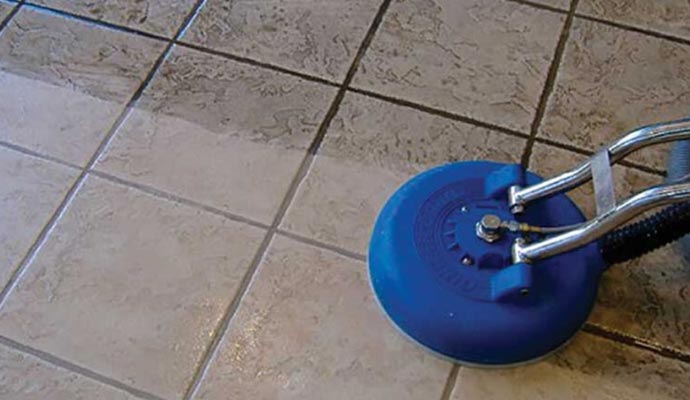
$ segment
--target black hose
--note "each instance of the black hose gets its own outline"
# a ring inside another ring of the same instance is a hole
[[[600,251],[604,259],[609,265],[626,261],[636,258],[670,243],[690,233],[690,203],[681,203],[669,207],[645,219],[608,233],[600,241]]]
[[[636,258],[681,238],[681,244],[686,260],[690,260],[690,229],[690,203],[680,203],[669,207],[645,219],[608,233],[599,241],[600,251],[604,259],[609,265],[626,261]],[[681,141],[676,143],[671,152],[669,160],[668,175],[667,181],[687,180],[690,173],[690,141]]]

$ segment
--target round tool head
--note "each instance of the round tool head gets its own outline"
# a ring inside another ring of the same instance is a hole
[[[435,352],[465,364],[487,366],[502,366],[522,363],[540,358],[563,345],[577,332],[587,318],[594,302],[599,279],[605,266],[595,243],[533,264],[511,264],[511,246],[518,233],[505,233],[493,241],[478,238],[477,223],[486,215],[498,216],[502,220],[516,220],[538,226],[554,226],[574,224],[585,220],[575,204],[562,194],[531,203],[523,214],[516,216],[510,213],[507,200],[507,187],[514,184],[533,184],[541,180],[537,175],[523,172],[520,166],[478,161],[456,163],[438,167],[423,173],[408,181],[390,198],[378,217],[371,239],[369,251],[369,271],[373,289],[380,304],[388,316],[407,336]]]

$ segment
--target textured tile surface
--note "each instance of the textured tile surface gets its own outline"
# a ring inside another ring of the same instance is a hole
[[[421,103],[514,129],[529,131],[564,20],[562,14],[499,0],[416,0],[410,1],[396,0],[391,5],[382,24],[364,58],[354,81],[354,86]]]
[[[134,400],[135,398],[120,390],[105,386],[100,383],[47,363],[33,356],[18,352],[3,346],[0,350],[0,399],[15,400],[40,400],[44,399],[57,400],[89,400],[93,399],[106,400]]]
[[[540,130],[541,136],[583,148],[596,149],[638,126],[686,117],[690,112],[690,62],[690,47],[664,40],[576,18],[565,52],[554,90],[549,100],[545,117]],[[629,157],[629,159],[650,167],[665,170],[666,151],[648,148]]]
[[[197,399],[332,399],[439,399],[451,364],[443,361],[416,347],[392,328],[375,303],[368,284],[364,264],[278,236],[272,244],[242,305],[232,322],[226,337],[201,386]]]
[[[147,90],[137,108],[125,123],[97,168],[220,208],[266,222],[270,222],[324,116],[336,89],[183,48],[177,48]]]
[[[147,73],[162,50],[164,45],[156,41],[97,27],[93,25],[24,8],[18,12],[0,36],[0,109],[0,139],[4,140],[75,163],[84,164],[92,154]]]
[[[570,6],[571,0],[530,0],[534,3],[541,4],[548,6],[555,7],[561,9],[565,11],[569,10]]]
[[[9,278],[29,249],[43,227],[62,200],[76,176],[78,172],[63,166],[34,158],[0,147],[0,287],[4,287]]]
[[[505,399],[520,400],[548,400],[552,399],[571,400],[579,399],[600,400],[644,400],[648,399],[669,400],[690,398],[690,384],[687,378],[690,374],[690,366],[681,362],[667,359],[648,352],[622,345],[587,334],[581,333],[562,351],[544,361],[528,366],[507,369],[487,370],[461,368],[451,400],[501,400]]]
[[[582,14],[592,16],[640,28],[647,29],[667,34],[690,39],[690,3],[686,0],[667,0],[659,1],[637,0],[581,0],[577,11]]]
[[[172,37],[182,24],[185,18],[192,10],[195,0],[177,0],[173,1],[163,0],[120,0],[116,1],[102,0],[35,0],[34,3],[39,4],[102,21],[168,37]]]
[[[189,42],[311,74],[340,81],[345,75],[378,9],[380,1],[364,0],[341,1],[337,0],[305,1],[274,0],[266,1],[239,0],[208,0],[182,40]]]
[[[625,264],[612,266],[604,275],[599,289],[598,300],[590,321],[602,326],[621,332],[627,333],[690,353],[690,310],[687,306],[687,302],[690,297],[690,272],[675,246],[667,246],[661,249]],[[583,156],[541,144],[535,144],[531,168],[547,177],[563,171],[582,160]],[[614,167],[614,178],[619,201],[631,194],[655,184],[661,183],[663,178],[629,168]],[[593,187],[589,184],[571,193],[572,197],[582,208],[589,217],[595,216]]]
[[[523,139],[518,138],[423,113],[409,108],[395,105],[358,94],[348,93],[330,126],[316,160],[288,212],[283,228],[326,242],[364,253],[370,236],[370,230],[380,208],[397,187],[414,174],[432,166],[458,160],[489,159],[506,162],[518,162],[525,144]]]
[[[136,387],[170,399],[181,398],[223,312],[231,300],[263,234],[260,230],[219,217],[162,200],[95,178],[89,178],[74,200],[0,312],[0,333],[19,342],[27,344]]]

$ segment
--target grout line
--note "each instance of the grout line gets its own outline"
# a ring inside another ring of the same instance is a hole
[[[449,400],[452,394],[455,387],[457,381],[460,368],[461,368],[459,364],[455,363],[452,366],[446,381],[440,400]]]
[[[623,30],[629,31],[670,41],[684,45],[690,45],[690,39],[688,39],[652,30],[641,28],[626,24],[604,19],[597,17],[579,13],[574,14],[577,18],[603,24]]]
[[[593,323],[587,322],[582,329],[583,332],[638,349],[652,352],[662,357],[690,364],[690,354],[667,347],[660,344],[653,343],[647,340],[619,332],[611,330]]]
[[[565,50],[566,45],[568,40],[575,13],[579,0],[571,0],[570,8],[562,29],[547,76],[543,90],[541,94],[535,116],[530,131],[530,136],[524,150],[521,160],[522,166],[526,169],[528,168],[533,147],[534,141],[538,134],[538,130],[546,111],[548,100],[555,87],[555,83],[557,75]]]
[[[113,183],[121,185],[174,203],[183,205],[204,211],[216,215],[220,216],[232,221],[246,224],[255,227],[263,229],[268,229],[269,225],[258,221],[211,206],[167,192],[155,188],[151,186],[127,180],[108,173],[91,169],[88,173]]]
[[[509,135],[524,139],[531,137],[528,134],[498,125],[457,114],[411,101],[386,95],[365,89],[353,87],[349,87],[348,91],[391,103],[401,106],[411,108],[423,112],[465,123],[492,130]]]
[[[12,18],[19,12],[20,8],[22,8],[23,4],[23,2],[18,2],[20,3],[15,3],[11,11],[1,20],[0,21],[0,32],[7,26]]]
[[[261,262],[267,253],[269,245],[278,231],[279,226],[297,192],[299,186],[310,168],[332,120],[336,114],[349,84],[357,69],[359,62],[370,43],[389,5],[392,0],[383,0],[371,25],[351,64],[347,74],[341,86],[333,100],[318,130],[290,184],[288,189],[268,230],[248,268],[236,293],[218,325],[212,335],[212,339],[205,352],[195,372],[184,398],[186,400],[193,398],[200,388],[201,383],[218,351],[231,322],[239,307],[240,303],[250,287],[251,282],[254,278]]]
[[[14,151],[20,153],[46,161],[53,162],[67,167],[81,171],[82,167],[79,166],[49,155],[43,154],[30,149],[1,140],[0,141],[0,147],[4,147],[8,150]]]
[[[563,14],[567,14],[569,10],[565,10],[552,5],[537,3],[533,1],[525,0],[506,0],[509,2],[529,6],[540,9],[546,10]]]
[[[121,25],[79,14],[73,13],[41,4],[37,4],[30,2],[23,3],[28,7],[34,9],[58,15],[62,17],[73,19],[97,25],[115,30],[132,34],[139,36],[143,36],[147,38],[168,42],[171,40],[163,36],[151,33],[137,29]]]
[[[184,47],[196,50],[205,53],[229,59],[236,62],[266,69],[298,77],[310,81],[316,82],[334,87],[340,87],[340,84],[330,80],[305,73],[289,69],[273,64],[246,57],[240,56],[230,53],[205,47],[192,43],[181,41],[175,41],[175,44]]]
[[[138,389],[83,367],[48,353],[17,342],[4,336],[0,336],[0,344],[19,352],[32,356],[57,367],[80,375],[108,386],[118,389],[138,398],[146,400],[164,400],[163,398],[145,391]]]
[[[311,246],[330,251],[351,259],[367,263],[367,257],[366,255],[348,250],[339,246],[330,244],[298,234],[281,229],[277,229],[276,233],[280,235]]]

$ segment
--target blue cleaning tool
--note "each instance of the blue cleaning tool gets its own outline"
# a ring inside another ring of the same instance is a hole
[[[684,180],[651,187],[617,204],[613,190],[611,164],[646,145],[690,138],[690,119],[643,127],[631,132],[572,170],[547,180],[523,169],[520,165],[481,161],[464,161],[436,167],[411,179],[392,195],[379,214],[371,238],[369,250],[369,271],[371,284],[377,299],[390,320],[411,339],[440,355],[470,366],[510,366],[542,358],[568,342],[586,321],[594,304],[600,277],[610,264],[629,260],[679,238],[690,231],[690,197],[690,182]],[[564,193],[591,179],[594,184],[598,216],[588,221],[577,207]],[[647,209],[677,203],[646,219],[622,228],[617,228]],[[658,233],[650,239],[652,228]]]

